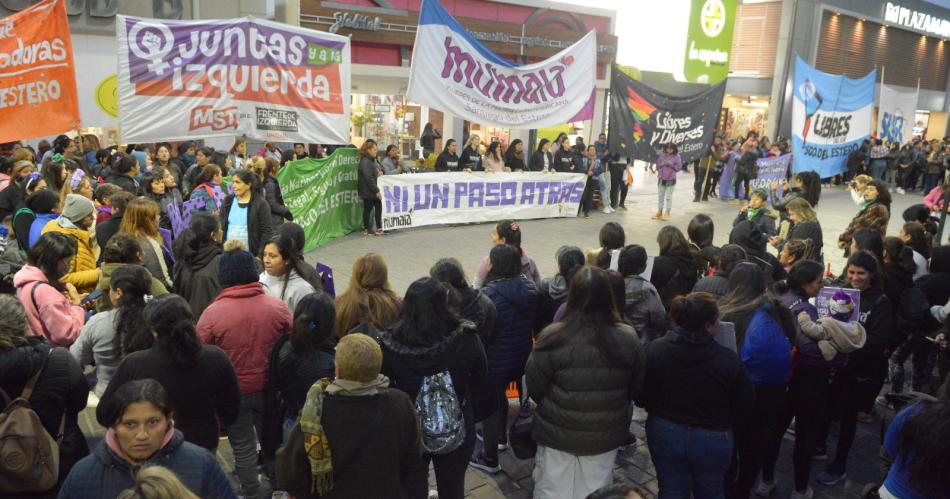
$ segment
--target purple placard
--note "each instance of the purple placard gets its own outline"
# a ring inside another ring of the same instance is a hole
[[[772,181],[778,181],[778,187],[775,194],[780,198],[783,196],[782,182],[785,178],[791,158],[791,154],[770,158],[760,158],[755,162],[758,169],[758,176],[749,182],[751,191],[760,188],[770,193],[770,185]],[[731,152],[720,179],[719,188],[720,200],[726,200],[735,199],[734,190],[735,169],[739,156]],[[772,198],[772,202],[777,201]]]
[[[847,288],[825,287],[820,290],[816,300],[816,306],[820,317],[827,317],[831,315],[829,309],[829,302],[837,291],[842,291],[846,293],[851,297],[854,306],[851,318],[851,321],[858,321],[860,314],[860,291],[855,289]]]

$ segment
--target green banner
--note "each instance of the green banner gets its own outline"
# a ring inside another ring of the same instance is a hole
[[[344,236],[361,228],[362,201],[357,192],[358,150],[353,148],[338,148],[329,157],[321,159],[308,158],[287,163],[279,172],[277,176],[286,206],[291,210],[296,223],[303,227],[306,235],[305,251],[310,251],[336,238]]]
[[[685,52],[683,56],[683,64],[674,71],[675,80],[709,84],[716,84],[726,79],[728,74],[735,22],[737,0],[692,0],[691,5]]]

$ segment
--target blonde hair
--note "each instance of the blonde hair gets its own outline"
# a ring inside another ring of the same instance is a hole
[[[153,465],[144,467],[135,475],[135,484],[130,488],[120,492],[116,499],[199,499],[199,497],[186,487],[172,471],[162,466]]]
[[[369,336],[361,333],[353,333],[342,338],[337,345],[335,351],[335,361],[338,372],[338,378],[365,383],[370,382],[377,378],[381,370],[382,360],[382,352],[378,342]]]
[[[247,161],[247,168],[250,170],[263,182],[264,178],[265,159],[259,156],[255,156]]]
[[[477,134],[472,133],[474,134],[471,134],[463,149],[466,148],[472,147],[473,143],[474,144],[475,140],[479,140],[480,142],[480,136]]]
[[[787,211],[796,213],[799,215],[803,222],[808,221],[817,221],[817,215],[810,203],[806,199],[798,197],[790,201],[786,207]]]
[[[337,316],[337,336],[344,336],[360,323],[371,323],[378,329],[384,330],[393,324],[398,316],[400,307],[398,299],[391,289],[388,279],[388,268],[382,256],[375,253],[366,253],[355,260],[347,291],[336,298]]]
[[[866,187],[873,179],[870,175],[862,174],[854,177],[854,182],[857,187],[859,191],[863,191]]]

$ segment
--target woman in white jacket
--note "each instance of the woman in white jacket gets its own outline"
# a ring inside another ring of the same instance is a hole
[[[305,296],[323,289],[320,276],[312,272],[303,263],[302,251],[290,237],[278,235],[267,242],[262,253],[262,257],[265,270],[261,274],[259,279],[268,295],[278,298],[286,304],[292,314],[298,302]]]

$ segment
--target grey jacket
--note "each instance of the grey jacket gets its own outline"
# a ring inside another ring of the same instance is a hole
[[[82,367],[95,364],[96,368],[97,385],[93,389],[97,396],[101,397],[112,378],[122,360],[113,354],[114,340],[116,332],[114,324],[117,311],[113,309],[92,316],[83,327],[78,338],[70,347],[70,352]]]
[[[658,292],[652,283],[639,276],[630,276],[625,278],[625,307],[624,314],[627,320],[634,328],[641,339],[647,342],[664,335],[667,328],[666,312]]]
[[[292,315],[297,305],[301,299],[307,295],[315,292],[313,286],[291,269],[286,289],[284,287],[284,277],[273,277],[265,271],[261,273],[259,279],[263,286],[266,294],[281,300],[286,304]]]

